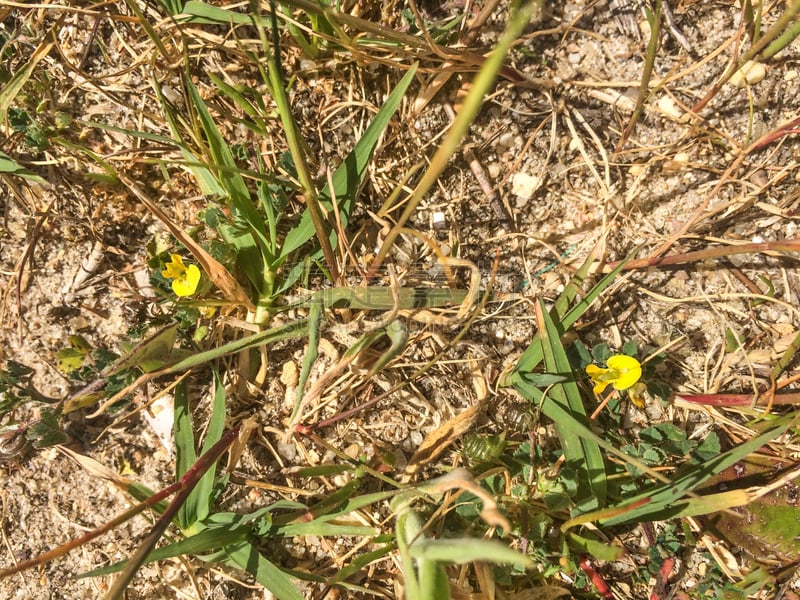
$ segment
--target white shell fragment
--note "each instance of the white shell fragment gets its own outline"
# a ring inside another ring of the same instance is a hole
[[[440,211],[435,211],[432,215],[432,225],[433,229],[447,229],[447,222],[445,213]]]
[[[662,114],[669,118],[678,120],[683,116],[683,112],[671,97],[665,95],[659,99],[657,105]]]
[[[173,441],[174,413],[174,397],[170,395],[164,395],[154,401],[142,414],[164,448],[171,453],[174,451]]]
[[[512,193],[519,198],[526,200],[530,200],[540,186],[542,181],[540,177],[523,173],[515,173],[512,179]]]
[[[766,75],[766,68],[763,64],[751,61],[747,61],[739,70],[734,73],[730,80],[730,83],[737,87],[743,87],[756,84],[763,80]]]

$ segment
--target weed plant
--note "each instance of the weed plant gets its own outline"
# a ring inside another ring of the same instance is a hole
[[[169,135],[87,120],[85,128],[169,148],[173,154],[137,165],[166,175],[188,174],[203,196],[197,227],[186,228],[151,196],[151,188],[127,165],[92,150],[70,136],[65,116],[45,114],[34,105],[35,69],[46,55],[47,39],[25,67],[4,74],[0,116],[32,152],[64,147],[97,169],[91,177],[141,203],[172,235],[147,247],[152,286],[162,311],[138,323],[118,352],[94,347],[78,335],[54,358],[75,387],[67,398],[48,398],[33,386],[29,367],[9,360],[0,374],[2,437],[15,454],[67,442],[63,421],[76,410],[92,416],[130,417],[134,391],[151,382],[167,388],[174,398],[175,483],[157,492],[81,457],[85,466],[126,491],[138,503],[117,518],[47,554],[3,569],[2,577],[45,563],[146,511],[153,513],[153,529],[130,558],[80,575],[84,577],[115,575],[105,597],[122,598],[142,564],[182,556],[246,573],[276,597],[287,600],[337,587],[353,597],[378,593],[363,574],[380,566],[391,571],[392,589],[412,600],[450,598],[471,587],[492,598],[557,597],[607,585],[591,564],[620,562],[627,551],[622,541],[638,527],[654,529],[643,570],[632,577],[646,583],[668,559],[682,555],[693,535],[687,519],[747,505],[765,492],[754,488],[719,491],[707,487],[712,479],[766,445],[794,433],[794,413],[754,412],[750,438],[722,440],[715,430],[698,440],[674,423],[655,423],[631,438],[621,424],[631,406],[666,405],[674,396],[655,368],[668,357],[668,348],[645,353],[630,339],[617,348],[571,341],[577,328],[616,288],[625,270],[715,258],[718,251],[640,259],[637,250],[617,264],[605,264],[599,250],[588,257],[555,298],[529,302],[537,333],[499,383],[521,398],[504,431],[478,432],[467,417],[436,430],[408,470],[394,469],[388,452],[378,460],[364,452],[350,453],[319,434],[323,426],[310,424],[321,385],[312,379],[329,309],[366,310],[383,315],[337,360],[332,378],[372,354],[363,374],[364,382],[404,354],[410,336],[400,313],[411,310],[457,339],[463,337],[492,296],[473,279],[468,289],[377,286],[376,278],[403,236],[415,236],[407,224],[460,146],[498,76],[511,77],[506,58],[539,8],[536,2],[512,3],[504,31],[486,57],[449,49],[461,21],[425,22],[411,2],[403,14],[409,32],[394,31],[323,4],[299,0],[231,8],[203,2],[160,1],[157,14],[132,2],[124,3],[155,49],[154,62],[170,64],[181,102],[176,101],[154,68],[151,85]],[[378,149],[388,136],[421,68],[429,69],[435,58],[477,69],[472,86],[427,164],[410,169],[387,202],[395,215],[370,261],[355,257],[347,236]],[[291,75],[285,61],[291,51],[313,60],[351,56],[388,65],[395,84],[338,167],[322,172],[307,146],[293,112]],[[330,459],[300,468],[294,475],[302,491],[337,481],[323,496],[291,494],[244,511],[227,508],[223,498],[242,482],[235,465],[264,424],[231,408],[258,399],[280,345],[298,340],[307,345],[296,379],[297,392],[281,437],[305,436]],[[748,60],[766,60],[796,38],[799,2],[791,2],[775,24],[762,33],[758,15],[751,14],[752,44],[721,78],[730,78]],[[303,566],[288,557],[288,542],[296,538],[350,540],[335,569]],[[225,69],[198,74],[195,53],[205,37],[220,36],[220,47],[258,77],[257,83],[238,83]],[[656,2],[637,108],[617,147],[623,148],[653,90],[648,81],[656,59],[660,2]],[[714,572],[697,590],[746,594],[775,581],[766,570],[754,570],[750,577],[728,585]],[[45,181],[21,161],[0,152],[0,171],[35,184]],[[444,351],[360,409],[365,410],[402,389],[441,361]],[[742,245],[739,253],[797,251],[796,242]],[[469,268],[468,262],[431,244],[442,268]],[[281,159],[269,165],[260,147],[280,132]],[[356,260],[367,286],[352,286],[345,277],[346,265]],[[784,127],[745,145],[750,151],[792,132]],[[305,292],[310,272],[323,274],[326,290]],[[199,387],[210,389],[210,408],[204,417],[197,409]],[[775,366],[773,384],[792,361],[795,343]],[[440,458],[454,444],[462,449],[459,467]],[[16,410],[36,405],[39,418],[18,422]],[[433,313],[447,304],[459,314],[440,322]],[[243,141],[228,140],[233,124],[247,132]],[[585,408],[596,400],[606,402],[594,415]],[[197,82],[214,86],[210,95]]]

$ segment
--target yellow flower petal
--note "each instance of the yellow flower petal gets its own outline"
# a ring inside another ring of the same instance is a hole
[[[629,388],[635,384],[640,378],[642,373],[641,364],[635,358],[625,355],[612,355],[607,361],[607,368],[603,368],[593,364],[588,365],[585,370],[587,374],[592,380],[594,384],[594,392],[598,394],[602,393],[610,384],[617,390],[624,390]]]
[[[187,269],[183,262],[182,257],[177,254],[170,254],[171,262],[165,264],[165,268],[162,271],[162,276],[168,279],[178,279],[184,276]]]
[[[603,392],[610,383],[614,376],[609,369],[603,368],[593,364],[589,364],[585,369],[586,372],[592,380],[594,384],[593,390],[595,394],[599,394]]]
[[[195,265],[189,265],[182,276],[172,281],[172,288],[175,294],[180,297],[190,296],[195,293],[199,284],[201,276],[199,268]]]
[[[616,374],[615,378],[611,382],[616,390],[625,390],[631,387],[641,378],[642,370],[640,362],[635,358],[625,355],[612,355],[607,361],[608,368]]]
[[[593,389],[594,393],[600,395],[598,394],[604,393],[603,392],[609,384],[611,382],[605,381],[599,381],[594,385]]]
[[[595,379],[603,374],[608,373],[610,369],[602,368],[594,364],[590,364],[585,367],[586,374],[593,379]]]

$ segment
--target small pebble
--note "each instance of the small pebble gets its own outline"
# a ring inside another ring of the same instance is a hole
[[[519,198],[527,201],[531,199],[541,184],[541,178],[537,176],[531,175],[524,173],[516,173],[512,179],[512,193]]]
[[[763,80],[766,75],[766,68],[763,64],[751,61],[747,61],[730,79],[730,83],[737,87],[743,87],[756,84]]]
[[[293,387],[297,385],[299,376],[298,370],[296,365],[293,361],[288,361],[283,364],[280,379],[281,383],[288,387]]]
[[[317,69],[317,64],[313,60],[307,59],[300,59],[300,70],[306,72],[313,71]]]
[[[678,120],[683,116],[683,113],[672,98],[668,96],[663,96],[657,103],[659,110],[667,117]]]
[[[510,132],[505,132],[500,135],[497,141],[498,145],[508,148],[512,147],[515,143],[515,136]]]

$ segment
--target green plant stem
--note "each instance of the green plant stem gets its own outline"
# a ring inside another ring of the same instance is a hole
[[[634,111],[620,138],[615,149],[617,153],[621,151],[643,112],[646,100],[655,90],[649,90],[649,84],[653,71],[660,38],[661,28],[662,0],[656,0],[653,13],[648,13],[648,20],[650,27],[650,37],[646,51],[645,62],[643,66],[642,75]]]
[[[274,0],[271,0],[271,14],[273,38],[268,60],[268,79],[269,91],[276,103],[288,145],[302,189],[303,196],[325,260],[334,281],[339,282],[338,268],[330,241],[328,232],[317,193],[311,177],[299,132],[292,116],[290,103],[282,80],[280,64],[280,51],[278,43],[278,31],[276,10]],[[270,49],[263,27],[259,25],[259,32],[265,48]]]
[[[429,167],[412,193],[401,216],[386,238],[376,258],[370,266],[368,277],[372,277],[376,274],[400,232],[416,209],[421,201],[447,166],[449,160],[456,151],[482,106],[484,97],[495,81],[506,55],[540,4],[539,0],[532,0],[522,5],[511,17],[506,29],[492,53],[487,59],[473,82],[471,89],[447,134],[433,156]]]

